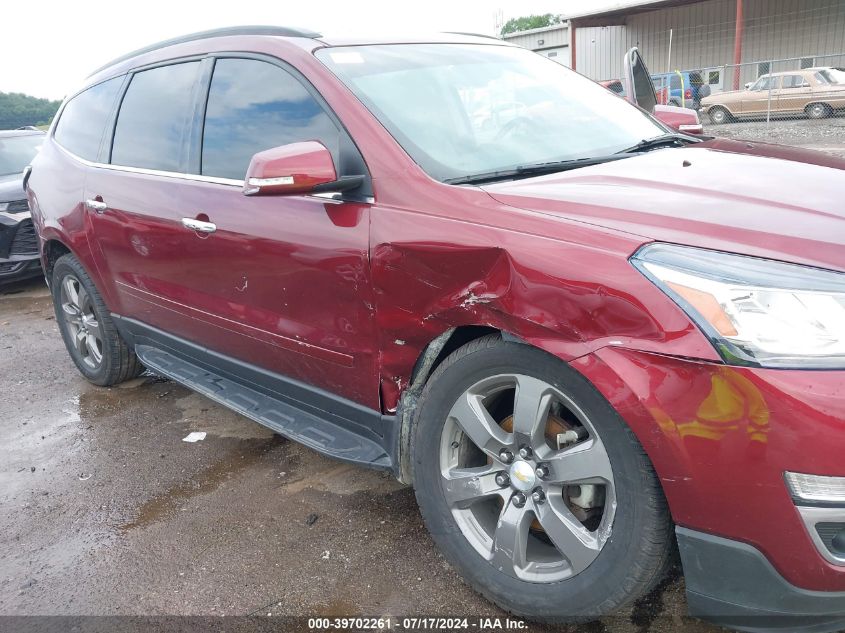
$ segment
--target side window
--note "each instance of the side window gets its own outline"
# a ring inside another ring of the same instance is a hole
[[[670,88],[673,90],[681,90],[682,84],[681,77],[675,73],[670,76]]]
[[[782,88],[798,88],[803,87],[804,83],[804,78],[800,75],[788,75],[783,77],[782,82]]]
[[[62,113],[54,134],[55,141],[74,154],[89,161],[96,161],[103,133],[123,78],[118,77],[93,86],[76,96],[67,103]]]
[[[194,99],[193,90],[200,62],[186,62],[139,72],[134,75],[123,99],[117,119],[111,157],[112,164],[167,171],[181,171],[189,132],[189,123],[193,114]]]
[[[202,153],[202,174],[239,180],[243,179],[252,156],[259,151],[290,143],[311,140],[319,140],[337,157],[340,138],[338,129],[322,107],[297,79],[283,69],[273,64],[255,59],[217,59],[210,87],[204,127]]]
[[[780,77],[763,76],[758,80],[751,89],[758,91],[766,91],[777,88],[779,84]]]

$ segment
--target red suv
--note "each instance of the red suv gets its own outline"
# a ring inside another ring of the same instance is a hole
[[[97,71],[65,102],[28,177],[27,187],[62,336],[78,369],[95,385],[115,385],[148,367],[328,456],[390,472],[414,487],[425,522],[448,560],[476,590],[514,614],[545,621],[584,621],[618,609],[656,587],[678,547],[692,613],[743,629],[838,630],[845,613],[845,161],[803,150],[674,134],[648,113],[557,63],[497,40],[453,34],[415,41],[327,39],[310,32],[266,27],[219,30],[172,40],[118,59]]]

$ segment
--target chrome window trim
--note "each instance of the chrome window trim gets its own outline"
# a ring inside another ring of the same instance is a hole
[[[89,167],[132,173],[214,184],[243,188],[244,180],[231,179],[194,174],[156,170],[93,162],[78,156],[62,146],[54,137],[52,141],[54,145],[71,158]],[[302,197],[317,198],[324,202],[333,202],[341,205],[344,201],[331,198],[337,194],[330,192],[326,193],[306,194]],[[375,202],[374,197],[368,197],[363,201],[371,205]]]
[[[240,180],[177,172],[158,170],[111,164],[101,163],[87,160],[75,154],[63,146],[53,137],[52,141],[60,150],[71,158],[84,165],[95,168],[147,175],[187,180],[232,186],[243,187],[244,181]]]

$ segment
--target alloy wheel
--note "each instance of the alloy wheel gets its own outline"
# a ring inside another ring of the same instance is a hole
[[[481,380],[464,392],[450,410],[440,441],[440,470],[444,495],[456,524],[473,548],[500,571],[529,582],[553,582],[579,574],[596,559],[609,537],[616,508],[615,488],[610,460],[601,440],[584,412],[560,390],[539,379],[519,374],[501,374]]]
[[[98,368],[102,362],[103,354],[103,337],[100,323],[94,311],[93,303],[89,294],[79,280],[73,275],[68,275],[63,278],[61,285],[61,303],[64,319],[68,328],[72,345],[76,350],[84,363],[92,369]]]

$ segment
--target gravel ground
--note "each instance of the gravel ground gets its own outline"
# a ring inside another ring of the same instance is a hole
[[[125,616],[261,616],[262,630],[288,630],[296,623],[284,616],[505,616],[468,588],[437,552],[422,523],[412,492],[384,474],[339,463],[291,442],[171,382],[146,376],[115,388],[94,388],[77,373],[62,345],[46,287],[35,280],[0,293],[0,541],[0,616],[123,616],[74,622],[78,630],[173,630],[174,622],[206,631],[248,622],[246,630],[256,630],[256,621],[239,619],[133,620]],[[685,631],[700,633],[719,630],[685,616],[683,585],[677,575],[628,611],[599,623],[548,630],[601,633]],[[68,619],[0,617],[0,631],[71,630]],[[191,431],[206,431],[207,439],[193,444],[181,441]],[[547,630],[530,624],[527,631]]]
[[[795,146],[827,152],[845,158],[845,116],[833,117],[819,120],[799,119],[775,119],[768,123],[764,121],[744,121],[719,125],[709,124],[706,116],[703,117],[705,134],[736,139],[763,141]]]

